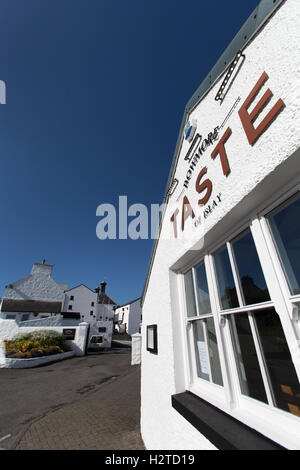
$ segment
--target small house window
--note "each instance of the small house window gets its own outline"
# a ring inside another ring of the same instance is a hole
[[[70,296],[70,300],[74,300],[74,296]]]
[[[91,302],[91,306],[94,306],[94,302]]]
[[[69,305],[68,308],[70,310],[72,310],[72,305]]]

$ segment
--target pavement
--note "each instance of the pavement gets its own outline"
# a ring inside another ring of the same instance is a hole
[[[140,433],[140,366],[131,366],[131,350],[125,342],[116,341],[113,349],[104,353],[93,353],[83,357],[75,357],[61,362],[32,369],[0,369],[0,401],[1,405],[0,416],[0,448],[20,450],[141,450],[145,449]]]

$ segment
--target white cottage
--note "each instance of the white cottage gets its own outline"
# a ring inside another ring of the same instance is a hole
[[[300,339],[299,318],[300,296],[300,152],[299,148],[300,126],[300,76],[299,69],[300,15],[299,0],[262,0],[186,106],[165,196],[166,207],[162,219],[159,238],[155,244],[143,295],[143,339],[141,389],[141,431],[147,449],[300,449]]]
[[[139,298],[120,306],[117,306],[115,310],[115,330],[121,333],[126,333],[132,335],[140,332],[141,327],[142,317],[141,298]]]
[[[64,293],[65,285],[61,285],[57,283],[52,279],[51,275],[53,266],[46,264],[44,259],[41,263],[34,263],[32,269],[31,274],[6,286],[4,295],[1,302],[0,317],[3,319],[14,319],[20,321],[30,320],[34,319],[47,317],[61,312],[65,294]]]
[[[116,304],[106,293],[106,282],[102,280],[100,287],[96,287],[94,291],[83,284],[66,291],[64,302],[63,311],[70,315],[75,313],[79,314],[80,319],[90,324],[100,321],[109,321],[113,322],[114,318],[114,308]]]

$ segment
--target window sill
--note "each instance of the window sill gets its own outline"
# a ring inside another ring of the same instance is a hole
[[[172,396],[172,406],[188,421],[215,446],[220,450],[287,450],[275,442],[269,439],[246,425],[190,392],[186,392],[178,394]]]

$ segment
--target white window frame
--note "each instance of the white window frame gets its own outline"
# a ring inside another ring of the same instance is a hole
[[[183,335],[186,358],[186,388],[266,436],[284,446],[291,449],[300,449],[300,418],[292,414],[275,407],[272,403],[272,395],[265,372],[267,368],[261,367],[266,392],[269,405],[241,394],[240,383],[228,320],[229,316],[234,313],[248,312],[273,307],[278,313],[299,381],[300,381],[300,334],[299,323],[300,295],[292,296],[289,287],[285,274],[278,256],[276,247],[266,218],[267,214],[294,195],[300,189],[298,184],[271,204],[255,214],[227,237],[211,246],[192,266],[186,267],[184,271],[178,275],[178,282],[179,290],[182,294],[183,316],[183,326],[187,334]],[[227,245],[240,305],[243,304],[242,292],[239,283],[230,242],[246,229],[250,229],[265,279],[270,295],[271,300],[260,304],[248,305],[234,309],[222,310],[219,299],[217,283],[213,262],[213,253],[223,246]],[[213,317],[216,331],[223,382],[223,387],[198,377],[196,363],[193,333],[193,328],[188,326],[194,321],[203,319],[209,317]],[[196,300],[196,307],[199,314],[198,307],[197,288],[195,276],[195,268],[204,260],[211,305],[211,314],[187,317],[184,283],[184,274],[193,268],[194,289]],[[256,334],[252,337],[257,341]],[[257,357],[261,363],[262,357]],[[254,328],[253,321],[250,328]]]

